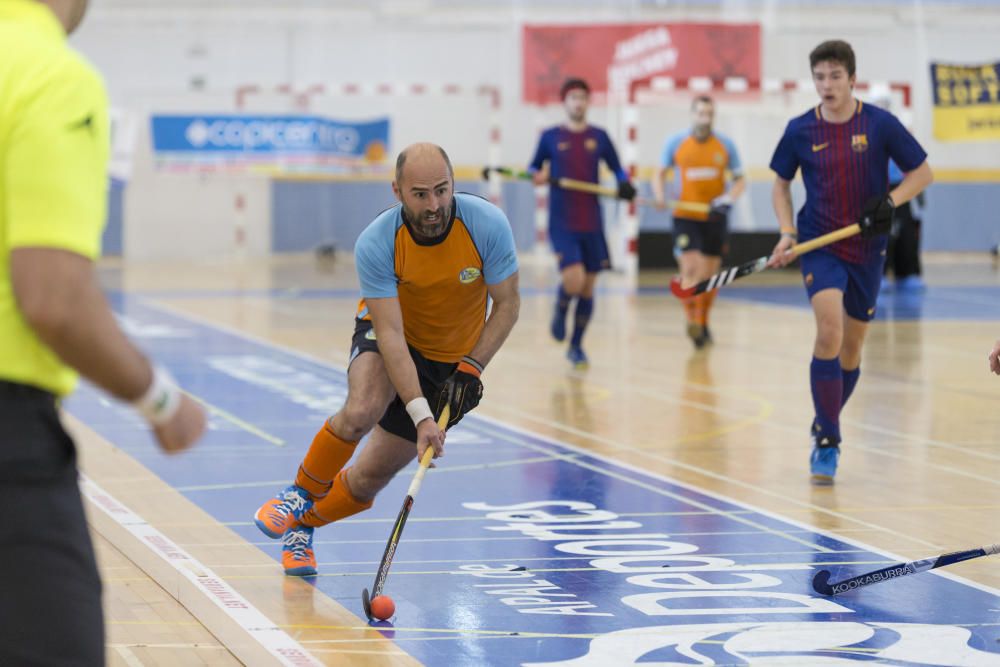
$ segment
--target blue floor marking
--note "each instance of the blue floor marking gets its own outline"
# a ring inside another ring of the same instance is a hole
[[[964,320],[993,321],[997,319],[996,303],[1000,300],[1000,286],[968,286],[954,287],[933,285],[921,292],[890,291],[880,294],[876,311],[876,320],[912,321],[917,320]],[[729,289],[719,293],[733,300],[778,305],[810,310],[810,304],[804,288],[798,285],[777,286],[743,287]]]
[[[738,664],[781,657],[798,663],[884,659],[893,664],[1000,665],[1000,593],[950,576],[918,575],[828,600],[814,595],[809,584],[815,568],[831,562],[835,580],[900,559],[733,501],[472,414],[450,436],[441,472],[431,471],[414,506],[385,590],[397,601],[396,631],[386,631],[405,650],[427,665],[565,664],[575,667],[632,664]],[[106,400],[87,386],[66,402],[69,411],[137,459],[211,515],[278,560],[280,550],[249,522],[254,510],[283,484],[247,486],[291,478],[313,435],[347,388],[343,371],[237,333],[200,323],[137,299],[113,297],[115,308],[150,333],[138,341],[195,395],[288,444],[280,447],[215,415],[205,441],[184,456],[168,457],[156,451],[142,422],[126,408]],[[371,511],[317,531],[318,589],[361,616],[360,592],[371,580],[412,473],[412,466],[390,484]],[[208,563],[231,576],[281,576]],[[515,459],[534,459],[547,453],[558,458],[515,466],[486,466]],[[312,394],[322,387],[330,396]]]

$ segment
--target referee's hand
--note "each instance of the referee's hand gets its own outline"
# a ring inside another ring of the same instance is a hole
[[[165,423],[153,426],[153,432],[161,449],[168,453],[176,453],[191,447],[204,432],[206,425],[206,416],[202,407],[186,395],[182,394],[180,406],[175,414]]]

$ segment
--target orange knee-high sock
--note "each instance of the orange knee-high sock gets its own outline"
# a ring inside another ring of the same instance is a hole
[[[712,309],[712,305],[715,301],[715,289],[710,292],[706,292],[700,295],[702,297],[700,318],[697,323],[708,327],[708,317],[709,313]]]
[[[296,475],[295,484],[304,489],[316,500],[325,497],[329,491],[335,477],[341,470],[353,454],[357,443],[342,439],[334,433],[328,420],[315,437]]]
[[[707,313],[707,309],[709,293],[702,293],[692,298],[695,304],[694,312],[695,316],[694,323],[704,326],[706,323]]]
[[[312,527],[319,527],[361,512],[372,507],[373,501],[365,503],[356,499],[351,492],[346,481],[346,475],[349,468],[345,468],[338,473],[327,495],[316,501],[312,507],[304,513],[301,519],[302,524]]]
[[[686,318],[689,323],[694,323],[696,316],[696,302],[697,296],[685,298],[683,302]]]
[[[704,303],[704,319],[703,324],[707,326],[709,321],[710,311],[714,303],[717,293],[716,289],[702,294],[705,298]]]

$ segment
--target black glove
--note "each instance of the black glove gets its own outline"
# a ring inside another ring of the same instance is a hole
[[[732,207],[732,199],[727,195],[722,195],[712,200],[710,204],[709,219],[712,220],[720,220],[725,221]]]
[[[435,416],[439,416],[442,412],[445,405],[450,405],[450,413],[447,426],[453,426],[467,413],[478,405],[483,393],[483,387],[480,377],[482,370],[482,365],[474,359],[468,356],[464,356],[453,372],[439,389],[436,396],[435,405]]]
[[[628,201],[632,201],[636,196],[637,192],[634,186],[628,181],[623,181],[618,184],[618,198]]]
[[[884,195],[871,197],[865,204],[858,222],[861,230],[860,234],[864,238],[869,238],[890,233],[895,205],[890,196]]]

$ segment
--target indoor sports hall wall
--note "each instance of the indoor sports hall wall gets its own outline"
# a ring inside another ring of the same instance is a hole
[[[390,200],[387,184],[272,181],[264,175],[165,173],[155,168],[149,145],[147,118],[154,113],[222,113],[236,110],[235,91],[242,85],[255,84],[265,92],[245,99],[246,111],[291,113],[297,110],[294,98],[273,92],[284,83],[299,91],[321,82],[382,82],[474,85],[489,83],[502,91],[502,162],[521,166],[529,160],[539,128],[560,118],[559,108],[538,109],[520,103],[520,26],[526,23],[707,20],[760,22],[764,78],[807,79],[807,52],[821,40],[838,35],[852,41],[859,56],[859,79],[911,82],[913,95],[912,129],[928,150],[939,177],[928,196],[925,249],[981,250],[999,241],[1000,157],[997,144],[941,143],[932,139],[928,62],[986,62],[999,59],[1000,7],[992,3],[828,2],[673,2],[669,8],[651,0],[631,2],[461,2],[457,1],[373,2],[362,5],[306,1],[280,7],[255,0],[240,3],[95,0],[93,10],[73,42],[105,73],[113,105],[139,120],[131,172],[110,231],[109,251],[118,244],[129,257],[213,257],[233,250],[234,238],[243,238],[242,251],[255,256],[317,243],[329,224],[343,233],[342,247],[349,247],[353,232]],[[349,119],[389,116],[392,126],[390,153],[419,138],[442,142],[458,166],[479,168],[487,161],[489,108],[472,96],[454,100],[318,97],[308,99],[310,112]],[[772,147],[788,117],[804,110],[796,106],[755,117],[722,103],[717,128],[733,134],[755,181],[733,224],[739,229],[773,229],[766,167]],[[683,100],[641,113],[639,165],[654,166],[666,132],[687,126]],[[508,185],[504,201],[521,242],[531,245],[534,223],[534,197],[525,184]],[[616,109],[593,113],[593,121],[618,131]],[[643,215],[645,229],[665,224],[663,216]]]

